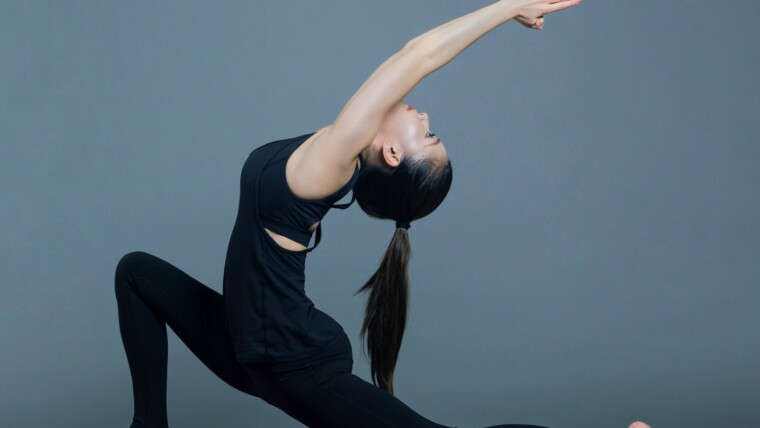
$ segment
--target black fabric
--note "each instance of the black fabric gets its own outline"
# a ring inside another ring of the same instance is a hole
[[[337,201],[350,191],[358,178],[359,164],[357,163],[355,171],[351,179],[330,196],[320,199],[304,199],[295,195],[288,185],[285,176],[285,166],[291,154],[315,133],[310,133],[301,136],[285,140],[280,140],[272,143],[277,148],[275,153],[269,158],[261,173],[259,185],[259,217],[263,226],[308,247],[312,234],[309,228],[315,222],[321,220],[333,205]]]
[[[423,418],[394,396],[352,374],[353,356],[350,341],[343,331],[309,356],[285,362],[271,363],[241,363],[235,356],[235,350],[226,323],[224,297],[168,262],[148,253],[136,251],[124,255],[117,265],[115,283],[121,333],[129,364],[133,384],[134,412],[131,428],[168,427],[166,395],[167,387],[167,325],[210,370],[229,385],[248,394],[258,397],[279,408],[308,427],[338,428],[343,427],[385,428],[392,427],[448,428]]]
[[[424,418],[395,397],[352,373],[353,355],[350,341],[340,325],[332,318],[315,307],[305,293],[304,267],[306,254],[318,245],[321,235],[321,222],[313,247],[298,251],[282,248],[264,231],[259,215],[261,198],[270,191],[283,188],[285,157],[312,134],[268,143],[251,152],[241,171],[239,207],[226,255],[222,295],[164,260],[139,250],[123,255],[116,267],[115,286],[120,331],[130,370],[133,386],[134,412],[131,428],[167,427],[166,391],[167,381],[167,324],[209,370],[231,386],[277,407],[309,427],[328,428],[383,427],[449,428]],[[355,181],[355,175],[348,184],[329,198],[315,202],[317,217],[331,208],[346,208],[353,203],[328,205],[345,195]],[[279,212],[285,205],[270,204],[271,212]],[[517,428],[523,425],[497,425],[489,428]],[[271,174],[262,182],[261,176],[266,167]],[[300,228],[308,221],[292,223]]]
[[[288,156],[313,133],[293,138],[270,142],[252,151],[242,167],[240,178],[240,195],[238,213],[229,242],[225,264],[223,290],[229,327],[238,360],[242,362],[260,362],[285,361],[304,357],[318,347],[333,340],[343,329],[334,319],[317,308],[305,293],[305,258],[319,243],[321,236],[321,221],[318,227],[314,246],[303,250],[290,250],[280,246],[265,230],[260,216],[263,206],[269,211],[300,225],[306,230],[314,219],[321,218],[330,207],[345,208],[351,203],[339,206],[332,204],[348,191],[356,180],[356,173],[347,185],[330,197],[313,201],[296,200],[292,194],[282,190],[286,185],[284,167]],[[312,218],[307,221],[299,221],[283,212],[287,207],[302,212],[312,212]],[[273,194],[287,202],[276,203]]]
[[[450,428],[424,418],[397,398],[352,373],[353,365],[352,346],[346,334],[342,332],[311,355],[291,361],[274,363],[242,363],[236,359],[232,338],[228,332],[225,311],[225,297],[163,259],[142,251],[126,253],[118,262],[115,273],[115,287],[119,324],[133,385],[134,413],[130,428],[168,428],[166,396],[167,390],[167,360],[168,354],[167,325],[202,363],[224,382],[242,392],[262,399],[309,427],[324,428]],[[487,428],[546,428],[533,425],[508,425],[493,425]]]

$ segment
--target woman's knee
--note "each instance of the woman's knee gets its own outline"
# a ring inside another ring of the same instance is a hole
[[[118,288],[121,284],[125,284],[127,283],[126,279],[138,269],[142,264],[143,266],[145,259],[153,256],[143,251],[132,251],[122,256],[117,264],[115,272],[115,286]]]

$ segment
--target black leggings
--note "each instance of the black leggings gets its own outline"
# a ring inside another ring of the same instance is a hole
[[[424,418],[395,397],[378,387],[352,374],[353,359],[351,345],[345,333],[310,356],[291,362],[264,364],[242,363],[237,361],[226,325],[223,296],[162,259],[141,251],[127,253],[119,260],[115,275],[115,289],[120,330],[132,378],[134,405],[134,415],[130,428],[168,427],[166,402],[168,346],[166,328],[167,323],[175,333],[206,366],[221,379],[236,389],[260,398],[282,410],[308,427],[351,428],[362,427],[449,428]],[[491,427],[537,427],[533,425],[499,425]]]

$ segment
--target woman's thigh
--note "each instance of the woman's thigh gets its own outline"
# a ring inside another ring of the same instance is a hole
[[[236,359],[226,322],[223,296],[165,260],[145,252],[136,251],[127,254],[119,261],[116,271],[117,296],[124,292],[133,293],[143,301],[157,317],[166,323],[201,362],[226,383],[243,392],[266,399],[266,388],[273,383],[258,371],[246,371]]]
[[[319,412],[320,427],[353,427],[360,426],[370,428],[408,427],[423,428],[448,428],[447,426],[436,423],[422,416],[393,395],[351,373],[339,373],[330,381],[320,384],[315,396],[317,402],[315,407]]]
[[[314,356],[307,358],[308,369],[300,373],[290,375],[278,381],[290,408],[282,409],[311,428],[353,428],[357,427],[370,428],[388,428],[393,427],[416,428],[449,428],[426,419],[394,396],[353,374],[352,369],[353,362],[350,342],[344,332],[332,346]]]

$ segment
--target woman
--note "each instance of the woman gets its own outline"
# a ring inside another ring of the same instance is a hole
[[[223,296],[154,255],[138,251],[123,255],[116,268],[115,281],[120,329],[132,377],[134,397],[133,427],[168,427],[166,408],[167,349],[166,323],[206,366],[232,387],[265,400],[309,427],[445,427],[421,416],[393,396],[393,374],[406,322],[408,290],[407,266],[410,255],[408,232],[411,222],[429,214],[443,201],[451,185],[452,171],[444,144],[431,130],[428,117],[402,100],[424,77],[441,67],[492,29],[513,18],[528,28],[543,29],[543,15],[577,5],[580,0],[502,0],[433,29],[412,40],[382,64],[356,92],[332,124],[308,134],[264,144],[250,153],[241,170],[239,209],[225,260]],[[306,254],[320,244],[321,220],[331,207],[346,208],[355,198],[368,216],[396,220],[396,230],[380,266],[359,291],[370,291],[360,337],[367,339],[373,385],[352,374],[352,345],[339,323],[316,308],[304,292],[304,267]],[[352,189],[352,200],[347,204],[334,204]],[[317,237],[313,247],[307,246],[314,231]]]

